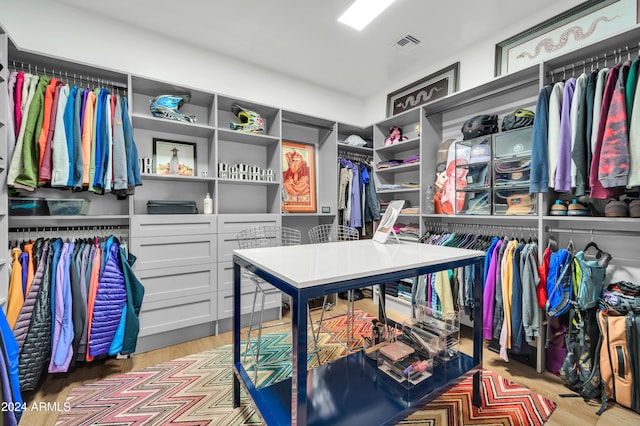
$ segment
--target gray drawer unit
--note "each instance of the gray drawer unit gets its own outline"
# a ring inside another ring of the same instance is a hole
[[[143,303],[140,315],[140,337],[149,336],[216,321],[217,317],[218,303],[216,299],[216,291],[207,295],[197,294],[163,300],[154,301],[146,300]]]
[[[220,320],[233,317],[233,290],[222,290],[217,292],[217,298],[218,320]],[[250,288],[241,290],[241,315],[250,314],[253,305],[254,290]],[[265,311],[270,309],[279,308],[281,305],[282,297],[282,293],[277,293],[275,294],[271,294],[265,297]],[[255,312],[259,315],[261,300],[260,293],[257,298]]]
[[[217,262],[226,262],[231,263],[233,260],[233,250],[237,249],[239,248],[237,239],[235,234],[227,234],[221,233],[217,235],[217,243],[218,251]]]
[[[217,290],[222,291],[233,290],[233,262],[222,262],[217,264],[217,279],[218,283]],[[251,289],[255,288],[255,282],[248,278],[242,276],[241,283],[241,290],[244,291],[247,289]],[[262,284],[262,288],[267,289],[274,288],[270,285],[265,283]]]
[[[166,300],[172,301],[177,298],[188,295],[204,295],[205,298],[217,290],[217,272],[218,266],[215,262],[206,264],[190,266],[182,266],[171,268],[159,268],[136,271],[136,274],[145,287],[145,302],[154,302]]]
[[[132,238],[143,237],[168,236],[216,234],[218,221],[216,216],[210,215],[133,215],[131,218],[131,227],[130,232]]]
[[[237,234],[245,229],[258,226],[281,226],[281,219],[280,215],[259,214],[239,214],[237,215],[218,215],[218,262],[232,262],[233,250],[238,249]]]
[[[138,254],[138,259],[135,264],[135,272],[151,269],[208,264],[213,263],[217,261],[217,243],[215,234],[204,234],[202,235],[187,235],[144,237],[132,238],[132,252]]]
[[[280,226],[282,222],[280,215],[266,214],[223,214],[217,215],[218,221],[218,232],[220,233],[233,234],[234,236],[241,231],[247,228],[258,226]]]

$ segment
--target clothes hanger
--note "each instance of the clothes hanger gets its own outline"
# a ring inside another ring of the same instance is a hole
[[[573,236],[573,229],[571,229],[571,232],[569,237],[569,241],[567,247],[567,251],[570,251],[568,252],[573,253],[574,249],[574,243],[572,238]]]

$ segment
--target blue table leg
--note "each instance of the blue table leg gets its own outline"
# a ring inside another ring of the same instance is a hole
[[[474,305],[473,310],[473,321],[474,319],[473,336],[474,341],[473,348],[473,354],[474,364],[479,365],[482,369],[483,339],[483,291],[482,268],[480,263],[475,263],[470,266],[474,269],[473,292]],[[481,394],[481,370],[473,375],[473,392],[472,397],[474,406],[478,407],[482,407]]]
[[[303,293],[299,292],[296,294],[292,295],[292,339],[293,343],[292,352],[292,392],[291,425],[307,425],[307,308],[308,298],[304,297]]]
[[[240,306],[241,293],[240,289],[241,275],[240,265],[234,262],[233,277],[234,281],[233,286],[234,286],[233,299],[234,306],[233,315],[233,365],[235,366],[240,363],[240,319],[241,315]],[[236,374],[233,374],[233,407],[236,408],[240,406],[240,383]]]

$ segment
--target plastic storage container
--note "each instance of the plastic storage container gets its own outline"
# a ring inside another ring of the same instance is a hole
[[[82,215],[86,215],[88,211],[90,200],[82,198],[55,199],[47,198],[46,201],[50,215],[63,216]]]
[[[147,203],[147,210],[149,214],[198,214],[197,206],[195,201],[159,200],[149,200]]]
[[[378,368],[390,377],[408,389],[426,379],[432,375],[433,367],[433,356],[426,352],[409,340],[404,335],[395,341],[390,343],[379,350],[378,359]]]
[[[485,215],[490,215],[492,203],[491,192],[491,136],[483,136],[478,138],[455,142],[455,153],[456,157],[455,164],[456,214]]]
[[[9,209],[9,214],[15,216],[37,216],[48,215],[49,211],[46,203],[44,199],[32,198],[9,197],[8,201]]]

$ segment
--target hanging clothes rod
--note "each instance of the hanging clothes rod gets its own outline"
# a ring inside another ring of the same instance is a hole
[[[481,224],[483,225],[466,223],[432,222],[426,225],[427,228],[436,229],[440,231],[449,230],[453,232],[457,232],[476,233],[480,232],[485,234],[500,233],[514,233],[529,232],[531,233],[539,231],[537,227],[516,225],[501,225]]]
[[[20,71],[32,73],[38,75],[40,71],[46,76],[50,75],[57,78],[58,76],[67,82],[71,81],[75,84],[77,80],[96,85],[106,86],[118,89],[122,89],[126,91],[128,88],[127,84],[120,83],[110,80],[97,77],[84,76],[84,75],[66,71],[53,69],[54,68],[47,69],[47,67],[35,65],[18,61],[14,61],[12,60],[9,66],[9,68],[15,71]]]
[[[9,228],[8,232],[13,233],[49,232],[57,232],[64,231],[62,232],[87,231],[100,231],[123,230],[129,230],[129,225],[94,225],[96,226],[87,225],[85,226],[58,226],[36,227],[23,227]]]
[[[549,70],[547,74],[552,78],[555,76],[562,75],[564,80],[566,75],[575,76],[576,69],[583,72],[587,73],[587,66],[591,71],[598,69],[602,66],[609,66],[608,61],[611,60],[613,64],[621,62],[624,60],[631,60],[631,51],[636,50],[640,56],[640,41],[637,46],[632,46],[631,48],[627,45],[623,48],[614,49],[614,51],[610,53],[604,53],[601,55],[592,56],[564,66]]]
[[[339,150],[338,153],[338,160],[339,162],[340,158],[348,160],[365,162],[369,162],[373,161],[373,156],[370,154],[360,153],[356,153],[347,151],[343,151]]]
[[[640,230],[606,230],[608,231],[600,230],[589,229],[555,228],[546,228],[546,231],[550,233],[569,233],[576,234],[599,235],[605,235],[612,236],[610,235],[621,236],[628,236],[631,234],[636,235],[640,235]]]

